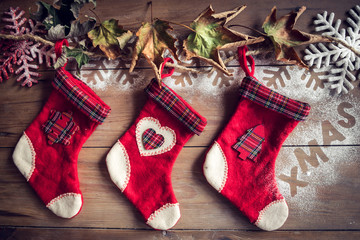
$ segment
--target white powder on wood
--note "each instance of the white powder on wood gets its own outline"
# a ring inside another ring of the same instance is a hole
[[[302,149],[309,155],[308,141],[315,139],[319,145],[323,145],[322,121],[328,121],[344,136],[346,140],[330,142],[333,144],[359,144],[360,134],[360,125],[357,120],[354,127],[344,128],[337,122],[346,119],[340,115],[337,109],[342,102],[348,102],[354,107],[344,110],[357,119],[356,110],[360,108],[359,99],[352,94],[334,96],[328,88],[318,88],[314,90],[313,85],[307,86],[309,79],[309,74],[305,70],[289,66],[285,67],[291,79],[283,79],[285,86],[274,90],[291,98],[309,103],[313,108],[306,122],[301,122],[284,143],[287,147],[282,148],[276,164],[276,176],[283,174],[289,176],[293,166],[298,168],[298,179],[310,183],[305,187],[298,187],[296,196],[290,196],[290,186],[287,182],[277,179],[280,190],[287,200],[291,208],[295,209],[301,215],[313,210],[319,205],[318,191],[326,192],[328,187],[345,179],[338,170],[344,164],[353,164],[360,152],[360,148],[348,147],[321,147],[330,161],[322,162],[319,158],[319,167],[308,166],[308,171],[303,173],[293,151],[298,147],[289,147],[289,145],[302,145]],[[199,74],[175,71],[174,75],[163,80],[167,85],[182,96],[191,104],[192,99],[200,99],[204,102],[211,102],[210,109],[223,107],[225,94],[231,94],[236,97],[236,92],[245,73],[238,67],[228,67],[234,76],[226,76],[218,70],[211,73]],[[87,66],[101,69],[94,71],[82,71],[82,78],[95,90],[106,90],[111,87],[120,93],[143,89],[149,81],[145,78],[151,75],[143,72],[153,70],[136,70],[130,75],[127,69],[115,69],[120,63],[103,62],[105,63]],[[265,85],[264,77],[268,77],[268,71],[264,74],[264,70],[275,70],[279,67],[260,67],[256,68],[255,76]],[[229,64],[237,65],[237,60],[233,60]]]

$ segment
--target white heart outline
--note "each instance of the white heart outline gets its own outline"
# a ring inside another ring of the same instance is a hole
[[[161,154],[171,150],[175,144],[176,142],[176,135],[174,131],[170,128],[165,126],[161,126],[160,122],[156,119],[151,117],[144,117],[137,123],[135,132],[137,145],[141,156],[151,156]],[[164,143],[158,148],[154,149],[150,149],[148,150],[144,148],[142,140],[142,135],[145,130],[150,129],[148,128],[153,128],[156,132],[156,134],[161,134],[164,138]]]

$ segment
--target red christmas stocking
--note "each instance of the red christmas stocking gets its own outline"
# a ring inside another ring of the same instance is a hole
[[[45,204],[47,208],[60,217],[69,218],[73,217],[80,212],[82,205],[82,195],[79,187],[79,183],[77,171],[77,161],[79,152],[82,146],[98,125],[102,123],[110,112],[110,108],[88,87],[80,80],[76,78],[62,67],[57,70],[55,78],[52,84],[54,88],[48,100],[39,114],[31,124],[25,131],[17,144],[13,154],[14,163]]]
[[[171,174],[172,168],[177,156],[187,141],[195,134],[199,135],[203,130],[206,124],[206,120],[201,116],[187,103],[179,96],[163,83],[161,88],[154,78],[145,90],[148,96],[148,100],[133,124],[128,130],[115,144],[110,151],[106,160],[109,173],[112,180],[141,213],[145,219],[147,224],[156,229],[165,230],[174,226],[180,218],[180,209],[172,188],[171,179]]]
[[[219,192],[233,203],[250,221],[261,229],[270,231],[280,228],[286,220],[288,215],[288,207],[284,198],[279,191],[275,178],[275,162],[279,151],[284,141],[300,121],[304,121],[309,113],[310,105],[285,97],[261,84],[253,75],[254,71],[254,61],[251,57],[245,58],[246,48],[239,48],[239,55],[240,64],[248,76],[242,80],[239,92],[241,97],[237,108],[227,125],[208,150],[203,167],[204,174],[208,182]],[[247,58],[253,67],[251,73],[247,66]]]

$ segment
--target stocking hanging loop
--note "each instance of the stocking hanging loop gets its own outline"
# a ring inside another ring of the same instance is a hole
[[[174,72],[175,69],[173,67],[169,69],[167,73],[162,73],[164,72],[164,68],[167,62],[169,62],[174,63],[173,59],[172,59],[168,57],[166,58],[165,58],[163,63],[160,66],[160,71],[161,79],[163,79],[163,78],[171,76]]]
[[[255,68],[255,64],[254,60],[251,55],[247,56],[246,57],[246,53],[248,49],[246,45],[245,46],[239,47],[238,50],[238,57],[240,65],[248,77],[249,76],[253,76],[254,74]],[[251,67],[251,72],[249,69],[247,63],[249,62]]]

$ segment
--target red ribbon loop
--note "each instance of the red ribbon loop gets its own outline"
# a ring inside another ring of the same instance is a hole
[[[247,46],[243,46],[238,48],[238,56],[240,65],[246,74],[247,76],[251,76],[253,77],[255,69],[255,63],[253,57],[249,55],[250,56],[246,56],[246,53],[248,49]],[[251,67],[251,72],[249,69],[247,63],[249,62]]]
[[[160,66],[160,71],[161,79],[163,79],[163,78],[171,76],[174,72],[175,69],[172,66],[167,73],[163,73],[164,69],[166,63],[169,62],[174,63],[174,62],[171,58],[167,57],[168,58],[165,58],[163,63]]]
[[[61,39],[63,40],[59,40],[56,42],[54,47],[56,56],[56,61],[62,54],[62,48],[64,44],[67,46],[69,46],[69,44],[67,40],[65,39]],[[65,67],[67,63],[65,63],[64,67]]]

